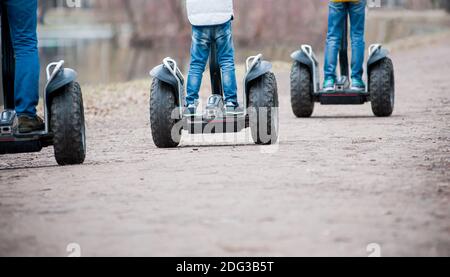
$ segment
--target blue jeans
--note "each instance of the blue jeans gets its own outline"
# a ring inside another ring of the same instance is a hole
[[[336,79],[336,69],[338,61],[338,55],[343,37],[345,19],[349,14],[351,27],[350,34],[351,38],[352,56],[351,66],[352,70],[352,78],[362,79],[364,71],[363,67],[365,52],[365,14],[366,0],[361,0],[356,3],[339,3],[329,2],[329,9],[328,30],[326,43],[324,73],[325,71],[325,79],[331,78]]]
[[[37,28],[37,14],[38,0],[1,0],[5,1],[12,39],[15,56],[15,101],[16,111],[18,115],[36,116],[36,109],[39,99],[39,79],[40,69],[38,49]]]
[[[234,57],[234,46],[233,42],[231,21],[224,24],[215,26],[193,26],[192,33],[191,59],[187,85],[187,97],[186,101],[188,105],[194,103],[199,97],[199,92],[201,85],[203,73],[204,73],[209,56],[212,43],[216,43],[218,63],[219,63],[222,73],[222,77],[225,101],[237,104],[237,87]]]

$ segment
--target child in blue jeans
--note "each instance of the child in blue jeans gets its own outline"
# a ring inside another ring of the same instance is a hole
[[[231,22],[233,18],[233,0],[187,0],[186,4],[189,20],[192,25],[192,40],[190,69],[188,74],[186,107],[185,116],[192,116],[196,114],[202,78],[209,56],[212,43],[216,43],[218,59],[222,74],[223,85],[226,107],[227,112],[233,112],[238,108],[237,91],[237,85],[235,72],[234,51]]]
[[[328,29],[325,53],[325,65],[324,70],[325,74],[324,89],[326,91],[334,90],[336,79],[336,70],[338,59],[338,55],[341,45],[346,16],[350,17],[351,30],[350,31],[352,51],[352,61],[351,63],[352,73],[351,77],[352,83],[351,89],[357,91],[364,91],[366,86],[363,80],[363,67],[365,52],[365,14],[366,0],[332,0],[329,4],[329,10]]]

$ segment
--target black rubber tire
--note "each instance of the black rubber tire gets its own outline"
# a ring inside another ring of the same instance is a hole
[[[269,72],[260,77],[250,84],[249,95],[249,110],[251,134],[255,144],[266,145],[274,144],[278,141],[279,129],[279,104],[277,83],[275,75],[273,73]],[[266,130],[259,128],[265,123],[260,121],[263,116],[262,112],[268,116],[264,120],[267,124]]]
[[[311,117],[314,111],[314,107],[315,105],[313,97],[313,85],[312,76],[310,71],[308,67],[296,61],[293,64],[291,71],[291,104],[294,115],[299,118],[307,118]]]
[[[81,164],[85,161],[86,153],[86,145],[85,122],[82,93],[79,83],[73,82],[64,87],[52,98],[50,110],[50,129],[53,135],[53,141],[55,157],[56,160],[59,165],[72,165]]]
[[[154,78],[151,88],[150,103],[150,121],[153,141],[158,148],[174,148],[178,146],[181,140],[181,135],[182,127],[179,119],[174,119],[174,111],[176,112],[178,108],[176,103],[175,92],[171,86],[164,82]],[[171,131],[175,128],[178,128],[179,125],[179,132],[174,132],[174,138]]]
[[[372,109],[375,116],[382,117],[386,117],[391,116],[394,110],[395,102],[395,78],[394,67],[391,59],[385,58],[370,68],[369,79],[369,91],[371,99]]]

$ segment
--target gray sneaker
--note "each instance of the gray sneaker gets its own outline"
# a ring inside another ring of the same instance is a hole
[[[186,117],[195,117],[197,113],[197,109],[198,105],[197,103],[192,103],[194,104],[188,104],[185,108],[183,115]]]
[[[227,116],[234,116],[242,114],[242,109],[239,108],[239,105],[233,102],[227,102],[225,107],[225,111]]]

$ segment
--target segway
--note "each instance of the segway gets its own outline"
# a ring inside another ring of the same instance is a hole
[[[0,154],[12,154],[38,152],[45,147],[54,146],[54,152],[57,163],[63,165],[81,164],[85,161],[86,149],[85,124],[82,96],[80,85],[76,82],[77,74],[74,70],[64,67],[64,61],[55,62],[48,65],[46,69],[47,81],[43,95],[44,120],[45,126],[43,130],[30,133],[19,133],[17,116],[15,111],[14,96],[15,64],[14,54],[6,10],[2,1],[1,6],[1,26],[2,66],[2,76],[4,100],[4,109],[0,114]]]
[[[256,144],[267,145],[276,143],[278,139],[278,110],[279,104],[278,99],[277,84],[275,76],[271,71],[272,67],[271,63],[263,59],[261,54],[250,57],[246,60],[246,72],[244,80],[244,90],[241,102],[241,109],[230,117],[225,113],[221,70],[217,60],[217,52],[214,42],[211,46],[210,59],[209,57],[212,94],[208,100],[204,113],[193,116],[184,116],[183,110],[186,103],[185,79],[174,59],[170,58],[164,59],[162,64],[154,68],[149,74],[153,77],[150,100],[150,120],[153,139],[156,146],[160,148],[171,148],[179,146],[183,129],[190,134],[205,134],[236,133],[250,127],[253,140]]]
[[[294,114],[300,118],[307,118],[313,115],[315,103],[317,102],[323,105],[360,105],[371,102],[373,112],[375,116],[382,117],[386,117],[391,116],[394,110],[395,98],[395,82],[393,62],[388,55],[388,51],[383,48],[381,44],[374,44],[369,47],[368,59],[366,69],[368,85],[365,91],[359,92],[350,90],[348,52],[348,17],[345,21],[345,25],[342,42],[339,54],[340,71],[341,75],[336,82],[334,90],[328,91],[321,90],[321,84],[318,61],[311,46],[307,45],[302,45],[300,50],[294,52],[291,56],[294,61],[291,72],[291,103]]]

